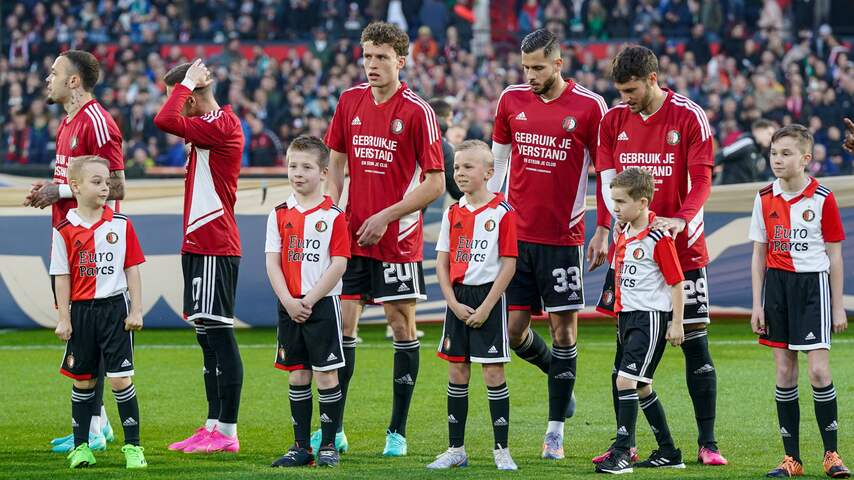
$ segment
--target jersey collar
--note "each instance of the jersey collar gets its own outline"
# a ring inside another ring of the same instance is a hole
[[[571,92],[575,85],[575,82],[571,79],[564,79],[566,86],[562,93],[557,97],[551,100],[547,101],[543,99],[541,95],[534,93],[532,88],[531,92],[539,101],[545,105],[550,105],[555,103],[563,97]]]
[[[654,212],[650,211],[648,215],[648,219],[649,223],[647,227],[634,236],[626,239],[626,244],[636,240],[641,240],[648,236],[651,230],[653,221],[656,217]],[[624,227],[622,231],[623,235],[627,235],[631,225],[627,223]]]
[[[401,81],[401,85],[389,99],[382,103],[378,104],[375,101],[372,95],[372,90],[370,87],[366,89],[366,93],[369,97],[370,103],[372,105],[376,108],[381,110],[390,104],[404,92],[408,87],[407,82]]]
[[[809,181],[807,185],[802,192],[789,202],[795,203],[803,197],[812,197],[816,191],[819,186],[819,182],[813,177],[809,177]],[[784,193],[781,186],[781,181],[777,178],[772,185],[773,195],[778,196]]]
[[[304,209],[298,202],[294,193],[291,193],[286,203],[288,208],[293,209],[297,209],[301,214],[307,215],[319,209],[328,210],[333,206],[333,202],[330,196],[324,195],[324,198],[322,202],[316,206],[309,209]]]
[[[465,194],[460,198],[458,203],[461,208],[474,214],[477,214],[487,208],[494,208],[498,206],[501,202],[505,201],[503,194],[499,193],[495,193],[494,197],[486,204],[475,210],[470,210],[465,207],[469,206],[469,202],[467,200]]]
[[[75,113],[73,117],[66,116],[65,120],[64,121],[65,124],[69,124],[88,107],[93,103],[97,103],[97,99],[93,97],[90,101],[85,104]]]
[[[94,224],[88,229],[95,229],[103,223],[111,221],[113,218],[113,210],[109,206],[105,206],[100,220]],[[85,223],[83,219],[78,215],[76,207],[72,209],[70,209],[66,215],[66,219],[74,226],[80,226]]]

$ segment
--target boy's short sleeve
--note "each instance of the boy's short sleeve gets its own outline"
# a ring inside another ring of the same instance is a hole
[[[280,233],[278,229],[277,212],[278,211],[274,210],[268,215],[266,232],[265,251],[267,253],[280,253],[282,244]]]
[[[68,256],[65,239],[59,231],[54,228],[52,234],[51,260],[49,270],[49,275],[65,275],[70,273],[69,267]]]
[[[755,198],[749,232],[749,239],[755,242],[762,243],[768,243],[767,234],[762,209],[762,203],[760,194],[757,194]]]

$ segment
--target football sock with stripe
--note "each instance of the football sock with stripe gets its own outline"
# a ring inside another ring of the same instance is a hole
[[[320,422],[322,437],[321,446],[334,445],[336,433],[338,429],[341,416],[340,412],[342,399],[342,392],[339,384],[329,389],[318,389]]]
[[[508,436],[510,416],[509,399],[509,390],[505,382],[494,387],[487,386],[487,394],[489,402],[489,407],[493,426],[494,442],[494,448],[508,448]]]
[[[570,401],[576,378],[577,351],[575,344],[563,347],[553,344],[548,373],[549,411],[549,421],[556,421],[563,422],[566,416],[566,411]]]
[[[420,342],[417,340],[393,341],[395,351],[394,355],[393,378],[393,394],[392,415],[388,430],[393,433],[397,433],[405,437],[407,417],[419,370],[419,354]]]
[[[196,325],[196,338],[198,343],[202,349],[203,357],[203,374],[206,398],[208,406],[206,428],[210,425],[209,432],[218,420],[221,406],[218,390],[218,379],[216,374],[217,366],[217,359],[215,351],[211,348],[208,342],[206,333],[203,325]]]
[[[342,394],[340,410],[340,419],[338,425],[339,431],[343,430],[343,421],[349,385],[351,379],[354,373],[356,358],[356,338],[347,336],[342,336],[342,343],[345,365],[338,370],[339,382]]]
[[[468,384],[454,384],[449,382],[447,389],[447,406],[448,418],[449,440],[449,447],[460,447],[464,446],[465,431],[468,411]]]
[[[710,354],[707,333],[706,329],[686,333],[682,348],[685,359],[687,387],[693,403],[698,431],[698,444],[702,447],[716,448],[715,430],[716,404],[716,370]]]
[[[309,440],[311,427],[312,407],[312,393],[311,384],[306,385],[290,385],[288,394],[290,403],[295,442],[299,446],[305,448],[310,448]]]
[[[551,360],[551,353],[542,337],[533,330],[529,328],[525,340],[519,345],[513,348],[517,355],[524,360],[538,367],[544,373],[548,374]]]
[[[614,443],[614,447],[626,451],[633,447],[639,402],[639,398],[636,389],[618,390],[619,411],[616,435],[616,439]]]
[[[660,449],[668,452],[675,448],[673,439],[671,435],[662,404],[659,400],[657,394],[653,391],[649,396],[639,399],[639,406],[642,410],[653,432]]]
[[[88,442],[89,428],[91,423],[92,413],[92,404],[95,403],[95,389],[83,389],[72,386],[72,425],[74,437],[74,443],[75,447]]]
[[[838,429],[837,410],[837,397],[834,385],[831,383],[824,387],[817,387],[813,386],[813,393],[815,413],[825,451],[837,451],[837,433]]]
[[[133,383],[125,389],[118,391],[112,391],[116,400],[119,414],[124,432],[124,438],[125,444],[129,444],[139,446],[140,442],[139,411],[138,401]]]
[[[780,431],[786,455],[790,456],[800,462],[799,449],[799,434],[800,412],[798,398],[798,387],[783,387],[777,386],[775,393],[778,419],[780,427]]]

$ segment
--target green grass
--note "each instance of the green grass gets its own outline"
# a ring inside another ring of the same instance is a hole
[[[473,369],[467,439],[471,467],[458,472],[429,472],[423,467],[445,448],[447,436],[445,406],[446,364],[433,354],[440,333],[437,326],[426,326],[420,373],[408,425],[409,457],[389,460],[380,455],[390,410],[392,348],[375,325],[361,330],[365,342],[357,349],[357,365],[345,422],[352,451],[343,456],[341,468],[334,471],[306,470],[283,472],[267,467],[292,441],[285,373],[274,369],[274,331],[262,329],[238,331],[246,372],[240,416],[241,453],[234,455],[193,456],[166,451],[166,445],[191,433],[205,416],[200,354],[191,330],[145,331],[137,336],[136,380],[141,409],[142,440],[150,467],[144,472],[125,472],[118,444],[111,444],[107,452],[96,454],[99,464],[87,470],[70,471],[63,456],[49,452],[48,439],[69,432],[70,381],[58,374],[62,346],[49,331],[0,332],[0,478],[165,478],[172,479],[317,477],[386,478],[496,478],[491,452],[491,433],[485,389],[478,368]],[[710,337],[718,372],[718,441],[731,463],[728,467],[702,467],[694,463],[696,429],[691,404],[684,385],[683,357],[678,349],[669,348],[656,376],[656,389],[665,406],[673,434],[688,461],[687,470],[635,473],[636,478],[759,478],[782,457],[773,398],[773,364],[769,349],[756,345],[745,323],[713,324]],[[567,460],[552,463],[538,459],[547,416],[546,378],[535,368],[515,357],[507,369],[511,398],[510,448],[521,472],[501,477],[593,476],[590,458],[607,447],[614,430],[609,384],[613,350],[613,327],[582,324],[579,347],[578,413],[567,425]],[[852,462],[854,411],[850,407],[854,392],[854,339],[850,334],[837,337],[831,358],[840,404],[840,447]],[[820,439],[814,417],[805,359],[801,360],[802,452],[808,476],[822,476]],[[642,416],[638,423],[638,442],[642,455],[648,454],[655,442]],[[121,439],[120,425],[111,394],[104,397],[117,435]]]

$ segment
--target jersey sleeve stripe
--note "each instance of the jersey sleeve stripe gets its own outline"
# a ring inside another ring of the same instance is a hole
[[[98,120],[102,129],[102,134],[104,139],[104,143],[107,143],[110,139],[110,135],[108,125],[101,108],[93,104],[91,107],[93,112]]]
[[[505,94],[512,91],[530,91],[531,87],[526,84],[515,84],[511,85],[504,89],[500,95],[496,104],[496,115],[497,111],[498,105],[500,105]]]
[[[368,88],[369,87],[369,83],[363,83],[358,85],[357,85],[347,89],[342,92],[342,94],[348,92],[358,90],[364,90]]]
[[[701,137],[702,141],[706,141],[711,135],[711,129],[704,111],[696,104],[686,98],[676,94],[675,93],[671,101],[676,105],[683,107],[691,111],[695,116],[701,128]]]
[[[440,138],[436,129],[436,123],[435,114],[432,108],[415,94],[408,89],[402,93],[405,98],[419,106],[424,112],[428,130],[428,137],[431,144]]]
[[[84,111],[91,120],[97,143],[99,148],[104,145],[106,141],[103,136],[99,123],[94,114],[91,110],[87,107]]]
[[[657,242],[663,238],[663,234],[659,231],[653,230],[651,230],[649,234],[650,238],[651,238]]]
[[[603,116],[608,109],[605,102],[603,97],[577,84],[573,87],[573,92],[578,94],[592,99],[596,102],[600,109],[600,112]]]

